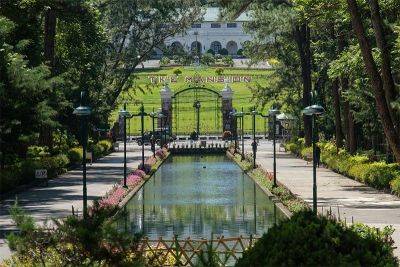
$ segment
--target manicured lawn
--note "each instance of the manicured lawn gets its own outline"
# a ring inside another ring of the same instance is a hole
[[[123,101],[127,101],[129,111],[134,113],[138,112],[141,102],[143,102],[147,113],[159,108],[161,104],[160,93],[163,83],[159,82],[155,84],[151,83],[150,76],[158,76],[169,77],[174,76],[173,72],[174,68],[163,68],[161,69],[139,71],[136,81],[136,85],[127,92],[121,94],[118,100],[118,109],[114,111],[110,119],[111,121],[115,121],[118,115],[117,111],[121,109]],[[266,86],[271,70],[249,70],[224,68],[224,72],[222,76],[251,76],[251,82],[237,82],[229,83],[234,92],[234,98],[233,102],[234,108],[239,110],[243,107],[246,112],[255,105],[256,101],[252,96],[251,87],[258,83]],[[193,106],[195,99],[193,91],[181,95],[173,106],[174,110],[173,125],[173,131],[181,134],[192,132],[196,126],[195,110]],[[202,93],[198,95],[201,104],[200,115],[200,131],[202,134],[207,133],[221,133],[222,115],[220,111],[221,105],[213,94],[208,94]],[[169,82],[170,89],[175,93],[188,87],[193,83],[187,81],[186,77],[200,77],[204,78],[212,76],[216,77],[215,68],[203,68],[195,70],[193,67],[180,67],[183,73],[176,78],[176,82]],[[135,117],[130,120],[130,126],[127,127],[128,132],[135,135],[140,133],[140,117]],[[199,84],[202,86],[219,92],[225,87],[223,82],[206,81]],[[257,121],[257,131],[261,133],[265,131],[265,120],[258,116]],[[251,116],[245,118],[245,131],[251,132]],[[145,118],[145,129],[150,131],[152,126],[150,118]],[[179,116],[175,116],[177,110]]]

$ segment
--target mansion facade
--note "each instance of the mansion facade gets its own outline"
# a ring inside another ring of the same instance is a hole
[[[177,49],[181,49],[187,52],[196,52],[201,54],[206,53],[209,49],[213,50],[215,54],[219,53],[221,49],[225,48],[228,52],[228,54],[233,56],[237,55],[238,51],[243,48],[243,44],[247,41],[252,40],[252,36],[244,32],[243,27],[243,23],[250,20],[247,14],[243,14],[233,21],[220,21],[220,13],[219,8],[207,8],[207,9],[202,21],[194,24],[184,33],[169,38],[165,41],[165,45],[175,50]]]

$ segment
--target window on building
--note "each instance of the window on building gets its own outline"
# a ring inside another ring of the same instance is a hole
[[[219,23],[211,23],[211,28],[221,28],[221,24]]]
[[[237,24],[235,23],[227,23],[227,28],[237,28]]]
[[[194,23],[196,24],[192,24],[191,28],[201,28],[201,24],[199,23]]]

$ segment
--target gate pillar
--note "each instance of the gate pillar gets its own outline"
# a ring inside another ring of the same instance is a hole
[[[234,117],[229,114],[233,111],[232,98],[233,100],[233,91],[229,85],[227,84],[226,83],[224,88],[221,92],[222,100],[222,105],[223,125],[223,131],[230,131],[234,136],[236,133],[236,128],[234,123],[235,119]]]
[[[165,117],[162,120],[162,125],[160,119],[158,119],[158,127],[168,128],[171,133],[172,127],[172,92],[168,85],[167,84],[160,90],[161,100],[161,110]]]

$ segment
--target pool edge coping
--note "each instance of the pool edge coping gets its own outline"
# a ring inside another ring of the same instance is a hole
[[[245,172],[257,185],[268,197],[282,212],[286,217],[286,218],[290,219],[292,217],[293,213],[284,205],[280,199],[269,190],[263,186],[254,178],[252,174]],[[232,155],[228,149],[226,152],[226,156],[236,164],[241,170],[245,171],[239,163],[234,159],[234,155]]]

